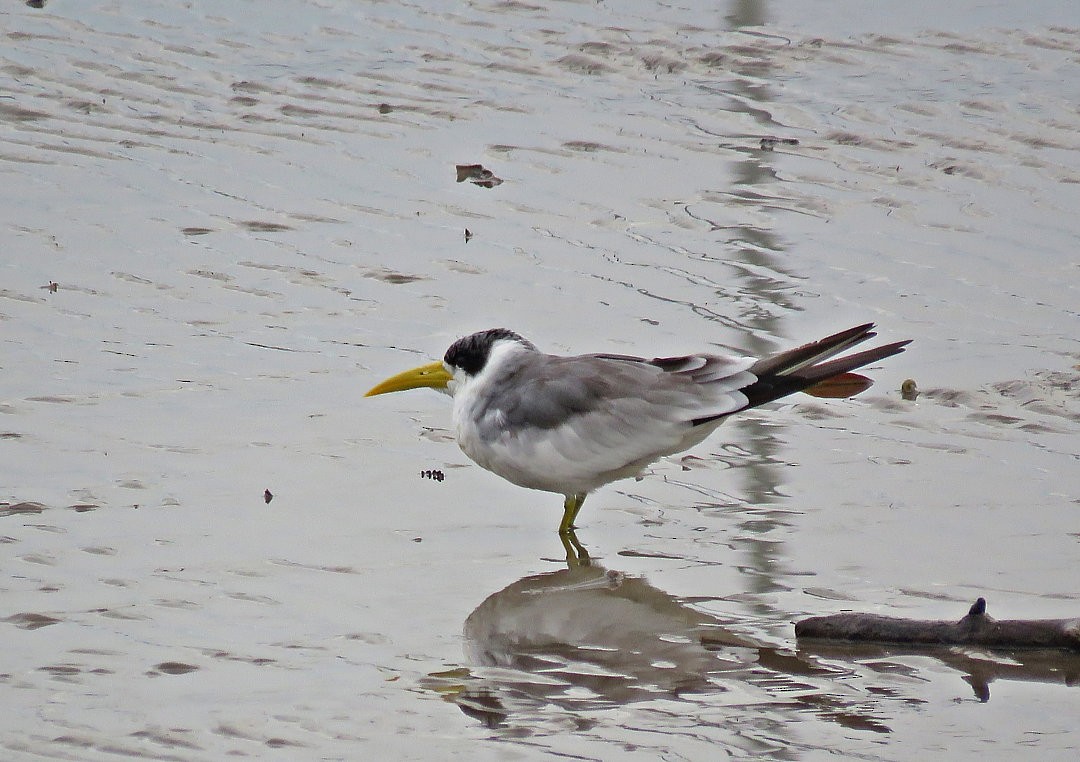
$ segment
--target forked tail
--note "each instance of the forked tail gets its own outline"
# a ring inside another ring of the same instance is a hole
[[[757,381],[739,390],[749,399],[745,409],[761,405],[849,373],[853,370],[902,352],[910,340],[895,342],[842,357],[835,356],[854,346],[875,336],[874,323],[867,323],[802,346],[760,360],[748,370],[757,377]],[[862,376],[854,376],[854,394],[870,385]],[[695,424],[708,423],[717,417],[694,420]],[[825,394],[820,396],[851,396],[847,394],[831,395]]]

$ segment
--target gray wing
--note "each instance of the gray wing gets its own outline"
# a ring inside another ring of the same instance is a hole
[[[757,380],[748,370],[756,359],[701,354],[649,360],[636,357],[603,354],[565,357],[538,354],[524,358],[525,362],[510,374],[493,398],[509,427],[553,429],[580,418],[591,419],[598,425],[610,416],[620,418],[633,417],[647,424],[651,422],[684,423],[690,425],[695,420],[729,414],[745,407],[749,402],[739,390]]]
[[[704,355],[648,360],[639,358],[592,355],[566,358],[530,353],[494,383],[486,399],[488,408],[475,418],[477,441],[468,443],[466,452],[480,464],[520,485],[570,494],[585,492],[614,479],[633,475],[661,456],[683,451],[707,436],[712,427],[694,425],[697,420],[725,415],[746,407],[748,399],[738,389],[753,383],[756,377],[747,371],[754,358],[728,358]]]

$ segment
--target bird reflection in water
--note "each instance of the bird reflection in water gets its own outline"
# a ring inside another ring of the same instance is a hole
[[[1064,653],[1016,655],[1001,659],[949,649],[876,646],[830,642],[772,646],[731,630],[737,619],[723,621],[649,584],[645,579],[609,569],[594,561],[572,531],[563,538],[567,568],[525,577],[488,597],[469,615],[464,625],[465,650],[471,666],[431,674],[423,684],[490,728],[514,727],[514,733],[539,732],[542,726],[585,729],[598,721],[597,711],[638,702],[662,699],[698,701],[705,695],[710,706],[768,706],[778,712],[808,713],[848,728],[877,733],[891,732],[886,722],[904,705],[924,700],[878,683],[890,681],[890,676],[921,671],[904,658],[932,656],[961,673],[973,692],[972,700],[989,700],[989,684],[996,679],[1075,684],[1080,670],[1080,656]],[[843,697],[836,690],[838,679],[847,687]]]
[[[589,723],[587,710],[597,710],[642,701],[728,691],[716,677],[724,673],[772,672],[761,667],[762,654],[772,654],[774,649],[734,632],[721,621],[650,585],[645,579],[609,569],[593,561],[572,531],[562,538],[567,557],[566,569],[528,576],[489,596],[469,615],[464,626],[465,648],[473,669],[434,674],[427,687],[437,690],[467,713],[494,728],[506,724],[511,715],[535,716],[552,706],[564,710],[563,720],[578,726]]]

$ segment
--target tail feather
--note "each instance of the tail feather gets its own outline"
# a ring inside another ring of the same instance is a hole
[[[892,343],[821,363],[812,365],[794,373],[793,377],[806,382],[806,386],[856,369],[904,351],[904,347],[911,343],[911,339]]]
[[[904,351],[910,340],[899,341],[833,359],[838,354],[855,345],[875,336],[871,322],[758,361],[750,370],[757,378],[755,382],[739,390],[747,397],[748,403],[742,410],[762,405]],[[695,425],[712,422],[725,416],[711,416],[693,421]]]
[[[787,374],[806,366],[820,362],[836,355],[857,344],[876,336],[873,323],[867,323],[807,344],[761,359],[749,370],[760,378],[776,374]]]

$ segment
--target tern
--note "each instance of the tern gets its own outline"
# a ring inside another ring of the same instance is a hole
[[[871,322],[765,358],[703,353],[651,359],[615,354],[549,355],[515,332],[502,328],[480,331],[453,342],[442,360],[400,373],[374,386],[365,397],[417,388],[432,388],[452,396],[454,433],[461,450],[478,465],[519,486],[564,495],[560,535],[570,534],[586,496],[598,487],[620,479],[639,476],[651,463],[701,443],[731,415],[800,391],[819,392],[816,396],[849,396],[868,387],[871,381],[850,371],[902,352],[910,340],[899,341],[836,358],[848,349],[875,336]]]

